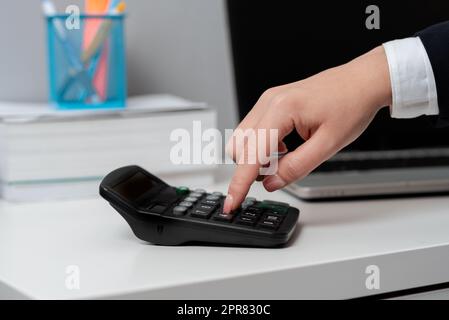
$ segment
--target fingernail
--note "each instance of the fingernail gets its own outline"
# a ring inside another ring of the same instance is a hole
[[[271,176],[266,179],[264,184],[266,189],[269,191],[275,191],[280,189],[286,186],[287,184],[284,180],[277,175],[273,175],[275,176]]]
[[[226,199],[225,200],[223,209],[223,213],[227,214],[231,213],[233,206],[234,199],[233,199],[232,195],[227,195]]]

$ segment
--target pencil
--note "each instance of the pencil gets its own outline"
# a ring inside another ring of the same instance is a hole
[[[101,45],[106,39],[112,26],[112,19],[107,19],[100,25],[99,29],[88,48],[82,53],[82,61],[84,64],[90,61],[90,60],[95,54],[97,52]],[[112,14],[119,14],[124,12],[126,5],[122,0],[113,11]]]

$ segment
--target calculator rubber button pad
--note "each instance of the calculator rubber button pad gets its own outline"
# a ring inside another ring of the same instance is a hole
[[[171,215],[178,217],[182,217],[194,220],[209,221],[221,224],[231,224],[252,229],[254,228],[275,231],[280,227],[287,213],[290,206],[288,204],[271,201],[263,201],[259,202],[254,198],[247,198],[243,203],[241,207],[232,214],[224,214],[222,210],[225,197],[220,192],[215,192],[210,194],[201,189],[197,189],[184,195],[171,211]],[[180,209],[185,208],[186,210]]]

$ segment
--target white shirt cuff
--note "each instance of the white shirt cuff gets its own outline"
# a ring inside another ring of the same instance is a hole
[[[439,113],[437,92],[434,74],[430,61],[425,48],[420,37],[391,41],[383,44],[386,54],[389,66],[392,91],[392,97],[391,116],[394,118],[415,118],[424,115],[438,115]]]

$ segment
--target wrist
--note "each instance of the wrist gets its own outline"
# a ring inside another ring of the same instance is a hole
[[[367,99],[368,105],[371,110],[376,113],[384,107],[390,106],[392,103],[392,92],[388,62],[384,48],[379,46],[351,62],[355,67],[355,71],[358,75],[359,91],[362,95],[362,99]]]

